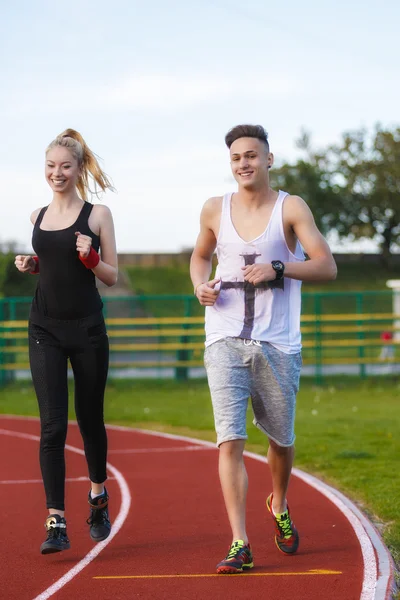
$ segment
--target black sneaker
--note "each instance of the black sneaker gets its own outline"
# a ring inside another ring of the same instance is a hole
[[[108,512],[108,500],[109,498],[106,489],[104,489],[104,493],[101,495],[93,499],[89,491],[88,500],[90,507],[90,516],[87,522],[90,526],[90,536],[93,541],[98,542],[105,540],[109,536],[111,529],[111,525]]]
[[[47,533],[47,538],[41,545],[40,550],[42,554],[49,554],[62,551],[70,548],[70,544],[66,530],[66,519],[57,514],[50,514],[46,520],[45,525]]]

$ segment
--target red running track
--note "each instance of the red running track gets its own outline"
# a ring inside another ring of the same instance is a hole
[[[264,459],[247,454],[246,463],[250,482],[248,498],[248,534],[254,550],[255,568],[248,573],[232,576],[215,575],[215,566],[226,554],[230,541],[230,531],[223,504],[217,473],[217,451],[213,445],[195,440],[118,427],[109,427],[109,480],[107,485],[111,500],[110,511],[114,525],[112,537],[96,546],[90,540],[86,523],[88,483],[80,436],[75,423],[69,427],[67,453],[67,518],[71,549],[55,555],[40,556],[39,547],[45,536],[44,523],[46,512],[38,462],[39,425],[38,420],[0,416],[0,450],[3,460],[0,469],[0,496],[2,521],[0,597],[6,600],[85,599],[143,599],[222,600],[266,598],[273,600],[388,600],[393,582],[393,565],[389,554],[376,531],[352,503],[339,493],[296,469],[291,482],[289,499],[293,516],[301,536],[300,550],[293,556],[282,555],[275,547],[273,524],[265,508],[265,499],[270,490],[270,475]]]

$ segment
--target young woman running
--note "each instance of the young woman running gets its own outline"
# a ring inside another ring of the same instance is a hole
[[[54,139],[46,150],[45,177],[53,193],[51,204],[34,211],[31,216],[33,227],[32,243],[36,256],[16,256],[15,264],[20,272],[38,274],[38,282],[29,317],[29,349],[31,372],[39,406],[41,426],[40,463],[49,514],[45,524],[47,536],[41,547],[42,555],[57,552],[70,548],[66,527],[64,498],[65,492],[65,447],[68,419],[68,399],[67,362],[69,358],[73,373],[75,388],[75,412],[83,440],[91,486],[89,494],[90,515],[87,521],[92,540],[98,542],[108,538],[111,528],[108,510],[108,494],[104,485],[106,478],[107,439],[103,417],[104,394],[108,371],[109,353],[108,339],[102,312],[102,302],[96,286],[96,277],[108,286],[116,284],[118,268],[113,220],[110,210],[104,205],[88,203],[87,198],[92,192],[89,186],[90,179],[94,184],[94,194],[112,188],[110,181],[100,167],[96,157],[78,132],[72,129],[68,129]]]

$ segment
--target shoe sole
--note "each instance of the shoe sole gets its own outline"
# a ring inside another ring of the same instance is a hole
[[[42,555],[43,554],[44,555],[56,553],[69,549],[70,549],[70,543],[69,543],[67,544],[66,544],[61,547],[57,547],[52,545],[46,546],[43,544],[40,549]]]
[[[100,537],[93,537],[91,533],[90,534],[91,540],[94,542],[99,542],[103,541],[108,538],[111,532],[111,529],[107,534]]]
[[[217,574],[239,574],[243,572],[244,571],[249,570],[254,567],[254,563],[251,563],[239,569],[233,567],[225,566],[220,567],[216,570]]]

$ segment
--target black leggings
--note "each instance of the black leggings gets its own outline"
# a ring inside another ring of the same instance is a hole
[[[73,372],[75,387],[75,412],[83,440],[90,480],[96,483],[101,483],[106,480],[107,439],[103,416],[104,394],[108,371],[109,355],[108,338],[102,313],[78,320],[57,320],[31,313],[29,324],[29,349],[32,377],[39,405],[41,425],[40,463],[46,496],[47,507],[65,511],[64,499],[65,493],[65,445],[68,422],[68,396],[67,361],[69,357]]]

